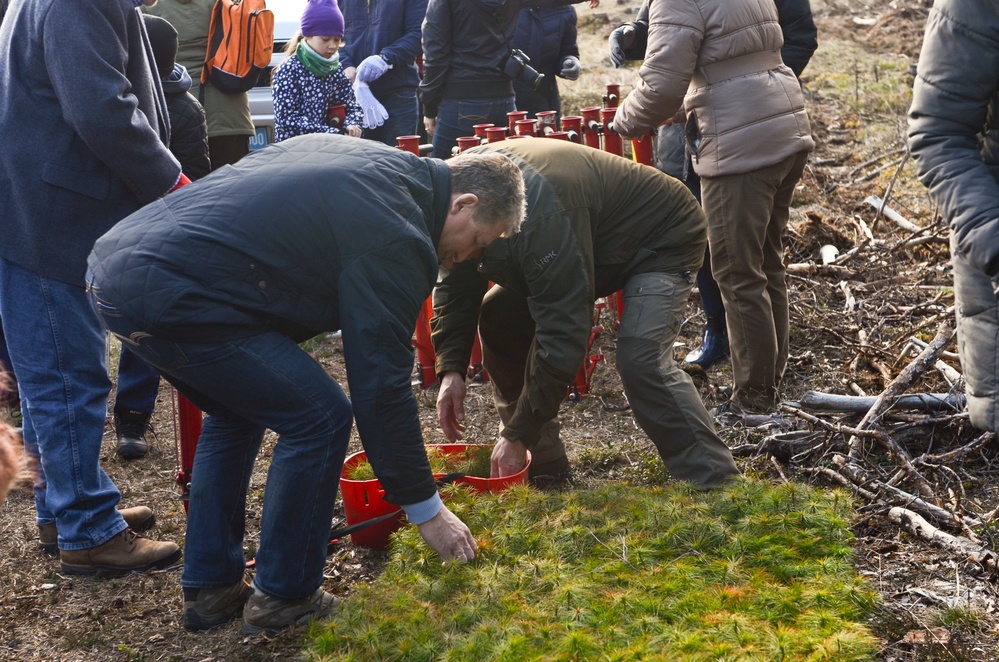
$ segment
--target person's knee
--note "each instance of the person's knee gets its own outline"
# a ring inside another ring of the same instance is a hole
[[[640,338],[626,338],[618,338],[616,353],[616,367],[627,390],[629,384],[638,384],[647,383],[660,372],[660,349],[658,343],[651,340]]]

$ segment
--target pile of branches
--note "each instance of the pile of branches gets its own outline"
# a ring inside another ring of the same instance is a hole
[[[858,215],[853,219],[863,240],[843,253],[828,245],[809,250],[816,258],[788,266],[792,292],[792,325],[809,332],[808,349],[790,360],[791,369],[808,363],[814,372],[835,373],[851,395],[809,390],[796,400],[782,403],[776,415],[746,417],[741,424],[755,431],[732,449],[734,454],[745,457],[765,457],[782,476],[787,469],[847,488],[863,502],[862,511],[875,511],[915,535],[972,561],[991,577],[999,571],[999,542],[993,538],[993,521],[999,514],[997,495],[983,476],[992,473],[991,459],[995,434],[975,430],[968,421],[964,385],[956,354],[945,350],[954,341],[952,291],[943,280],[929,288],[920,276],[935,272],[946,276],[946,226],[916,227],[873,196],[864,202],[878,210],[875,222],[884,217],[895,224],[877,234]],[[856,292],[864,292],[866,311],[859,313]],[[915,258],[916,252],[926,259],[928,245],[935,248],[928,261]],[[858,384],[858,375],[867,375],[866,390]],[[929,290],[936,292],[929,301],[918,301]],[[880,393],[868,394],[872,383],[879,386]],[[936,332],[929,342],[918,338]],[[878,302],[874,291],[886,292]],[[974,486],[970,498],[965,486]]]
[[[961,380],[952,367],[940,361],[940,355],[954,335],[952,326],[944,321],[930,344],[913,339],[912,347],[925,346],[878,396],[839,395],[809,390],[799,401],[782,403],[779,416],[748,416],[743,424],[769,432],[758,442],[742,444],[732,449],[739,456],[767,455],[782,474],[781,466],[794,466],[804,474],[825,478],[848,489],[872,507],[885,510],[888,517],[921,538],[971,560],[992,574],[999,572],[999,558],[990,525],[999,513],[999,507],[981,513],[978,497],[969,498],[964,487],[967,477],[954,468],[966,461],[987,461],[982,452],[995,441],[995,433],[974,431],[968,426]],[[952,391],[931,393],[909,393],[909,389],[920,376],[933,367],[956,377]],[[913,452],[928,439],[958,439],[971,433],[971,438],[940,452]]]

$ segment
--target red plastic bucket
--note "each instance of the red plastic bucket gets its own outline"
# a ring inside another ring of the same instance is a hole
[[[377,479],[361,480],[352,480],[347,477],[352,469],[366,460],[366,453],[362,451],[351,455],[345,460],[340,479],[340,488],[347,525],[357,524],[398,510],[400,506],[387,502],[383,498],[385,493]],[[351,534],[351,540],[355,545],[378,549],[387,549],[390,534],[402,527],[404,514],[400,513],[397,518],[392,518]]]
[[[472,476],[464,476],[455,480],[455,484],[467,484],[476,491],[482,493],[496,493],[504,490],[511,486],[526,484],[528,479],[528,471],[531,461],[531,454],[528,450],[527,463],[524,468],[516,474],[501,478],[488,478]],[[428,450],[434,447],[447,455],[463,453],[474,444],[450,444],[427,445]],[[439,478],[445,474],[437,473],[434,478]]]
[[[384,491],[377,479],[354,480],[347,477],[352,469],[366,460],[366,453],[361,451],[351,455],[345,460],[340,479],[340,488],[347,525],[357,524],[396,511],[399,506],[384,501]],[[377,549],[387,549],[390,535],[402,526],[404,516],[401,512],[397,518],[392,518],[351,534],[352,544]],[[513,475],[501,478],[488,478],[465,476],[455,480],[459,484],[467,484],[478,493],[493,493],[500,492],[513,485],[527,484],[528,472],[532,457],[528,450],[527,463],[523,470]],[[427,445],[440,450],[445,454],[465,453],[470,444]],[[437,473],[434,478],[439,478],[445,474]]]

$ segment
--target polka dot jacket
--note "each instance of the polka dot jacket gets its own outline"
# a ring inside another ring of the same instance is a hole
[[[345,127],[353,125],[361,128],[363,119],[362,110],[356,100],[350,83],[341,69],[325,77],[318,77],[308,71],[297,57],[291,56],[274,73],[272,88],[275,128],[275,143],[299,135],[317,133],[335,133],[346,134]],[[346,110],[346,121],[338,128],[330,125],[328,118],[329,107],[344,103]]]

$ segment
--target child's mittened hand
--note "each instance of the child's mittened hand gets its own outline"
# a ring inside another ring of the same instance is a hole
[[[361,128],[359,126],[351,125],[346,127],[345,128],[346,132],[348,136],[355,137],[360,137],[362,132]]]

